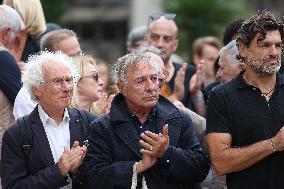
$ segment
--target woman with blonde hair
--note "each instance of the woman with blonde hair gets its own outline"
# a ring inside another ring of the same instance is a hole
[[[103,97],[103,85],[104,83],[100,77],[97,71],[95,59],[89,56],[83,55],[75,57],[74,58],[74,63],[80,75],[78,78],[77,84],[74,87],[73,97],[71,102],[71,106],[76,108],[83,109],[84,109],[96,115],[97,115],[97,112],[95,112],[94,107],[94,102],[98,101],[99,99]],[[110,107],[106,107],[107,110]]]

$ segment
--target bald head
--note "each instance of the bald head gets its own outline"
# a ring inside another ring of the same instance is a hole
[[[148,25],[148,29],[146,37],[146,41],[150,44],[160,49],[162,51],[161,52],[160,56],[165,64],[169,63],[170,57],[176,50],[178,46],[177,34],[178,30],[176,25],[174,21],[173,20],[169,20],[162,16],[158,19],[153,21]]]
[[[162,17],[158,19],[151,22],[148,27],[148,32],[154,30],[159,30],[161,32],[166,31],[170,33],[176,37],[177,35],[178,29],[176,24],[173,20],[169,20],[165,18],[162,15]]]

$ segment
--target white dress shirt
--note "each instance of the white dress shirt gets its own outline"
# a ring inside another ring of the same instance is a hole
[[[16,120],[17,119],[20,117],[30,114],[36,106],[38,104],[33,101],[32,100],[29,93],[28,94],[28,90],[23,86],[18,93],[15,99],[13,110],[13,114]]]
[[[67,109],[65,109],[64,114],[62,121],[58,126],[55,121],[47,115],[40,105],[38,107],[39,117],[43,124],[45,132],[47,136],[52,153],[55,165],[59,160],[64,150],[64,146],[66,146],[70,151],[70,139],[69,120],[70,120],[69,115]],[[64,189],[71,189],[72,187],[71,183],[61,188]]]

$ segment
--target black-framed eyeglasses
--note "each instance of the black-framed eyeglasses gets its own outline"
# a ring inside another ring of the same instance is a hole
[[[163,17],[168,20],[174,20],[174,22],[176,18],[176,14],[172,13],[154,13],[150,15],[149,16],[149,25],[152,21],[160,19],[162,17]]]
[[[80,77],[83,78],[90,77],[93,78],[97,83],[100,77],[98,73],[99,72],[91,72],[91,74],[86,76]]]

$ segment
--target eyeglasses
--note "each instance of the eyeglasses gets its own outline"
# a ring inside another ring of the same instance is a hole
[[[98,73],[96,72],[91,72],[91,74],[86,76],[80,77],[83,78],[90,77],[93,78],[97,83],[100,77]]]
[[[53,79],[50,81],[42,81],[42,83],[50,83],[55,87],[58,89],[62,88],[64,84],[64,80],[65,82],[67,87],[69,87],[73,86],[73,77],[71,76],[72,77],[62,78],[57,78]]]
[[[168,20],[175,20],[176,18],[176,14],[172,13],[153,13],[155,14],[151,14],[149,17],[149,25],[152,21],[160,19],[162,17],[163,17]]]

